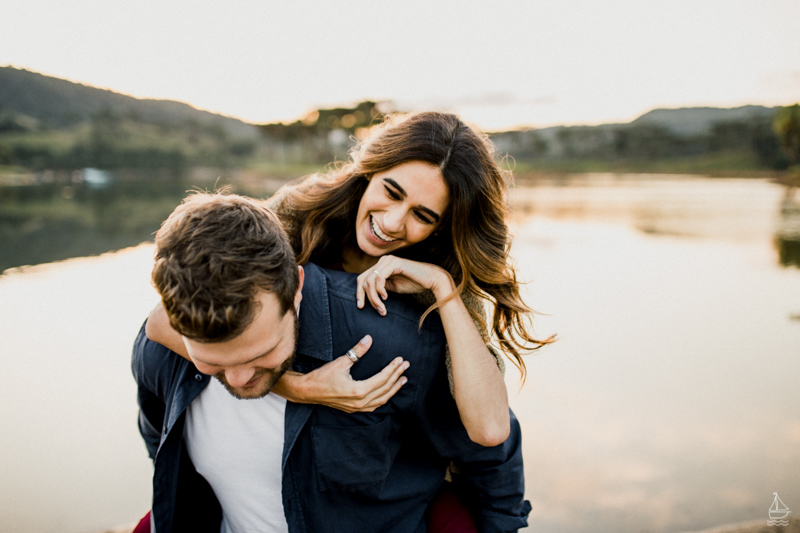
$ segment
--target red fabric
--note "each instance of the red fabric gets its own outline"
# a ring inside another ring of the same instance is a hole
[[[149,510],[146,515],[142,518],[133,530],[132,533],[151,533],[151,529],[150,518],[151,513]]]
[[[429,515],[428,526],[429,533],[478,533],[478,529],[475,521],[469,510],[451,487],[449,483],[445,483],[444,487],[432,502],[428,510]]]
[[[446,483],[444,487],[429,506],[428,533],[478,533],[477,526],[472,515],[453,489]],[[151,533],[150,517],[151,513],[149,512],[142,518],[131,533]]]

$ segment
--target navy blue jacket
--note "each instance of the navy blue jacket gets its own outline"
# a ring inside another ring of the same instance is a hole
[[[443,355],[445,339],[438,316],[429,314],[420,330],[418,326],[421,310],[413,301],[394,294],[386,301],[387,317],[380,317],[372,308],[360,310],[355,306],[355,275],[324,270],[310,263],[305,268],[298,346],[294,369],[305,373],[343,354],[368,332],[374,339],[369,353],[350,370],[355,380],[369,378],[399,355],[412,363],[404,375],[410,379],[390,401],[371,413],[348,414],[328,407],[286,403],[282,488],[284,508],[290,533],[357,532],[386,532],[409,533],[426,531],[424,511],[442,484],[447,465],[451,460],[459,464],[466,499],[476,515],[482,532],[509,532],[525,526],[530,505],[524,498],[520,429],[512,412],[511,437],[502,445],[487,449],[470,441],[449,390]],[[209,382],[209,376],[199,373],[191,363],[147,338],[142,327],[134,345],[132,367],[138,386],[139,426],[155,468],[153,484],[153,520],[157,533],[219,531],[221,511],[211,488],[195,470],[182,442],[185,410]]]

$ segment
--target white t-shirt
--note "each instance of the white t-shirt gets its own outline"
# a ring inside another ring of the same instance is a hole
[[[285,399],[271,392],[261,399],[240,400],[231,395],[216,378],[212,378],[209,384],[190,405],[187,411],[184,438],[188,452],[197,471],[208,481],[221,505],[223,514],[221,533],[288,533],[288,526],[284,513],[281,488],[282,473],[281,468],[284,438]]]

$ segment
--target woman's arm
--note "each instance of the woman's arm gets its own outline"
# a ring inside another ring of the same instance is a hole
[[[171,327],[167,313],[162,303],[159,302],[149,315],[145,327],[145,333],[150,340],[159,343],[188,360],[190,360],[189,356],[181,335]]]
[[[485,446],[496,446],[507,440],[510,430],[510,420],[507,391],[502,373],[462,300],[455,292],[456,286],[450,274],[438,266],[391,256],[383,256],[370,270],[361,274],[358,279],[357,300],[359,307],[363,307],[366,299],[382,316],[386,313],[382,301],[388,298],[388,291],[403,293],[415,293],[430,289],[440,305],[439,310],[450,353],[454,394],[461,418],[471,440]]]
[[[400,358],[395,359],[380,372],[367,380],[357,381],[350,376],[350,368],[355,363],[348,357],[344,355],[306,374],[289,371],[282,376],[271,390],[290,401],[297,403],[320,404],[350,413],[357,412],[370,412],[384,404],[406,383],[407,378],[400,376],[410,365]],[[163,305],[159,303],[150,313],[145,328],[145,333],[150,340],[163,345],[190,361],[182,336],[172,328]],[[359,358],[370,349],[372,338],[366,335],[353,349]]]

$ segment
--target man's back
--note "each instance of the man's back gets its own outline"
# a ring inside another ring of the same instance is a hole
[[[387,301],[387,315],[383,317],[371,309],[358,310],[355,301],[355,276],[307,265],[296,366],[304,372],[344,352],[368,332],[374,339],[369,353],[350,370],[355,380],[369,378],[398,356],[409,362],[408,383],[384,405],[370,413],[347,414],[331,408],[316,406],[302,429],[289,456],[284,478],[290,480],[283,488],[296,491],[292,511],[301,515],[309,531],[330,532],[361,531],[367,523],[370,531],[401,532],[425,531],[425,510],[443,482],[445,471],[451,460],[458,462],[466,479],[465,489],[479,515],[485,509],[488,514],[478,518],[485,531],[515,530],[524,526],[529,506],[523,497],[522,463],[518,426],[514,420],[512,435],[504,445],[488,449],[472,442],[460,421],[455,402],[450,394],[444,361],[445,338],[437,313],[432,313],[419,328],[421,310],[414,300],[393,295]]]
[[[519,426],[513,416],[511,436],[501,447],[485,448],[470,442],[449,391],[443,360],[444,336],[437,315],[431,313],[419,329],[420,309],[406,299],[392,295],[387,302],[387,316],[382,317],[370,309],[358,310],[355,303],[355,276],[307,265],[299,322],[300,328],[295,368],[306,372],[342,354],[368,332],[373,338],[371,351],[350,369],[354,379],[364,379],[377,372],[399,355],[412,364],[405,374],[409,380],[390,401],[371,413],[349,414],[325,407],[287,403],[282,484],[284,509],[290,532],[425,531],[424,512],[442,483],[447,464],[454,459],[460,466],[467,495],[482,531],[513,531],[525,526],[530,505],[524,500]],[[159,447],[154,480],[154,519],[163,525],[157,530],[183,531],[187,515],[194,518],[212,508],[207,501],[196,509],[180,495],[188,480],[196,486],[197,475],[180,445],[186,408],[206,385],[208,377],[194,372],[192,364],[140,336],[134,351],[134,372],[139,382],[143,421],[139,423],[153,456]],[[183,509],[171,520],[177,501],[182,500]]]

